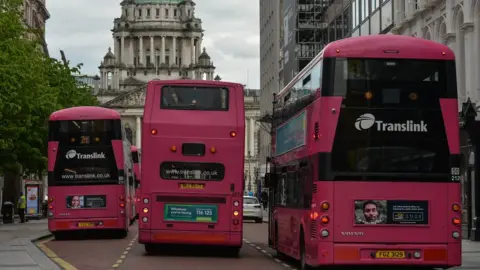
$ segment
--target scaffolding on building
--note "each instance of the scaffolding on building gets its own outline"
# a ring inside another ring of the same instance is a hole
[[[296,15],[296,43],[295,56],[298,63],[298,70],[302,70],[323,48],[328,42],[328,23],[325,19],[325,14],[328,8],[335,0],[296,0],[296,6],[297,10]]]

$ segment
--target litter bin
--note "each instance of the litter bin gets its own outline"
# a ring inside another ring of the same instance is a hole
[[[12,202],[8,201],[6,203],[5,201],[2,207],[3,222],[4,224],[9,223],[14,223],[14,205]]]

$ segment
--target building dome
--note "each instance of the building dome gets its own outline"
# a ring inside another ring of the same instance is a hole
[[[115,59],[115,57],[111,50],[110,46],[108,49],[108,51],[104,57],[104,60],[111,59]]]
[[[185,0],[132,0],[136,3],[134,4],[178,4],[184,1]]]
[[[199,57],[200,60],[209,60],[211,59],[209,55],[207,54],[206,49],[204,46],[203,51]]]

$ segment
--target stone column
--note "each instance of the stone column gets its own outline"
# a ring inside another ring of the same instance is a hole
[[[138,116],[136,118],[136,145],[135,145],[139,150],[141,147],[141,126],[142,128],[141,122],[141,118],[142,117]]]
[[[121,58],[120,60],[120,41],[118,37],[115,37],[114,40],[114,54],[116,58],[116,61],[117,63],[120,62]]]
[[[166,63],[165,58],[166,60],[165,54],[166,56],[166,48],[165,41],[166,43],[165,38],[167,37],[163,36],[161,38],[161,52],[160,50],[161,56],[160,55],[161,60],[161,64],[165,64]]]
[[[172,59],[171,61],[174,65],[177,64],[176,59],[177,54],[176,53],[176,41],[177,37],[173,36],[172,39]]]
[[[195,48],[196,50],[195,59],[195,63],[197,63],[197,65],[199,60],[198,60],[201,53],[202,39],[200,38],[198,38],[196,44]]]
[[[195,58],[195,50],[194,37],[192,37],[191,40],[191,64],[195,64],[196,63]]]
[[[144,53],[143,40],[143,36],[139,36],[138,39],[139,37],[139,61],[138,61],[140,65],[144,64],[145,60],[144,62]]]
[[[150,36],[150,63],[152,63],[152,65],[155,61],[155,55],[154,40],[154,36]]]
[[[474,31],[473,23],[465,23],[460,27],[464,34],[465,54],[465,85],[467,97],[471,97],[472,102],[478,102],[478,95],[473,87],[475,86],[474,83],[475,78],[474,71],[475,73],[474,58],[467,55],[467,54],[475,51],[474,44]]]
[[[130,64],[133,66],[135,62],[134,57],[135,59],[134,43],[134,37],[132,36],[130,36],[130,40],[129,44],[130,44],[129,50],[130,58]]]
[[[255,156],[255,126],[254,119],[253,117],[249,119],[250,124],[249,127],[249,136],[250,152],[252,156]]]
[[[120,60],[122,64],[123,63],[125,62],[125,38],[123,35],[120,40],[120,52],[121,56]]]
[[[245,141],[244,156],[247,157],[248,157],[248,120],[246,117],[245,122]]]

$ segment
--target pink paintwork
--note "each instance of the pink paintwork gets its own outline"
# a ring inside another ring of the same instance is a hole
[[[285,183],[296,178],[312,185],[306,187],[305,195],[311,195],[311,205],[305,209],[298,207],[273,206],[270,221],[270,246],[282,253],[300,261],[303,248],[306,263],[312,266],[365,265],[417,266],[447,268],[460,266],[462,262],[461,237],[461,225],[454,224],[454,220],[459,221],[462,213],[454,211],[454,206],[461,206],[461,190],[460,183],[456,181],[436,181],[426,182],[409,180],[391,179],[362,180],[362,175],[352,174],[351,180],[345,176],[338,178],[319,179],[320,175],[331,166],[328,162],[351,162],[347,160],[334,161],[331,156],[339,126],[340,116],[344,110],[343,96],[321,96],[322,92],[316,89],[315,100],[295,115],[306,112],[307,116],[305,145],[275,157],[272,165],[282,167],[282,172],[276,171],[280,182],[285,172],[294,172],[293,178],[287,176]],[[309,74],[314,66],[325,58],[378,58],[454,60],[453,52],[446,46],[430,41],[404,36],[379,35],[349,38],[331,43],[277,95],[278,100],[283,99],[300,79]],[[355,201],[380,200],[428,201],[428,225],[405,224],[356,224]],[[439,98],[441,114],[448,144],[449,154],[452,156],[460,154],[458,111],[457,98]],[[374,259],[372,256],[376,251],[404,251],[408,256],[404,259]],[[314,133],[314,123],[319,123],[318,139]],[[275,153],[275,134],[272,138],[272,152]],[[413,258],[414,252],[419,252],[421,258]],[[322,209],[322,203],[328,203],[328,209]],[[323,230],[329,231],[327,236],[321,234]],[[303,166],[294,167],[298,163],[308,164]],[[460,234],[459,238],[454,238],[454,232]],[[395,53],[385,53],[385,51],[399,51]],[[332,88],[324,92],[333,93]],[[352,128],[355,121],[352,117]]]
[[[245,125],[243,86],[233,83],[209,81],[181,80],[179,81],[152,81],[148,84],[142,128],[142,153],[140,197],[139,232],[139,242],[144,244],[167,243],[222,245],[241,248],[242,242],[243,170],[244,169]],[[161,109],[159,105],[162,86],[180,86],[178,85],[194,87],[223,87],[229,90],[229,111],[173,110]],[[159,166],[164,162],[179,162],[220,163],[225,166],[225,175],[222,181],[190,180],[165,180],[160,177]],[[165,221],[164,214],[166,204],[193,204],[216,205],[218,209],[218,222],[197,222]],[[182,156],[182,147],[183,143],[201,143],[205,145],[205,156]],[[180,184],[203,184],[204,188],[180,188]],[[234,201],[238,201],[238,206],[234,206]],[[238,216],[232,214],[237,210]],[[152,130],[158,131],[153,135]]]
[[[55,234],[60,232],[73,230],[115,230],[119,231],[126,236],[128,231],[130,215],[132,214],[134,201],[130,199],[127,184],[89,185],[65,185],[65,183],[56,186],[54,176],[58,174],[65,168],[55,168],[59,159],[64,157],[59,157],[59,146],[59,141],[48,141],[48,163],[49,179],[50,184],[49,189],[49,215],[48,226],[50,231]],[[50,117],[50,122],[60,121],[89,120],[115,120],[120,122],[120,114],[114,110],[98,107],[75,107],[54,112]],[[88,208],[76,209],[67,208],[67,197],[72,196],[87,196],[89,195],[106,196],[106,207],[89,209]],[[124,144],[122,140],[111,140],[111,147],[115,159],[116,169],[120,171],[125,171]],[[80,225],[85,222],[90,224],[86,227]],[[67,144],[64,149],[72,149]],[[122,132],[119,129],[117,133]]]

